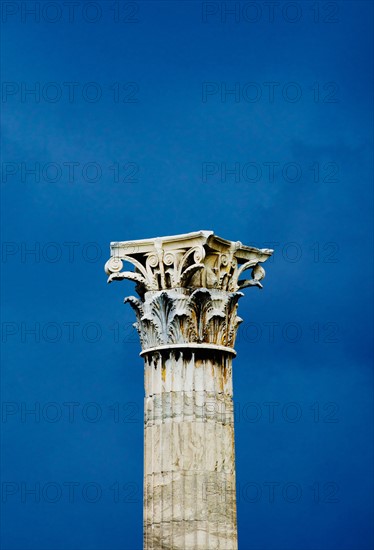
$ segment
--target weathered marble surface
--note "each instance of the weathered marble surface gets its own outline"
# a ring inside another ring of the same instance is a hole
[[[234,346],[237,329],[241,320],[236,314],[242,287],[255,286],[261,287],[265,272],[261,264],[272,255],[272,250],[249,247],[217,237],[209,230],[175,236],[128,242],[111,243],[111,257],[105,267],[109,281],[127,279],[134,281],[140,299],[132,296],[126,299],[135,311],[137,320],[135,324],[140,336],[145,371],[144,436],[144,550],[237,550],[234,424],[232,393],[232,360],[235,356]],[[240,278],[248,268],[252,271],[250,280]],[[130,263],[135,270],[123,271],[124,263]]]
[[[201,359],[199,350],[192,352],[162,352],[145,358],[145,432],[144,483],[144,547],[148,549],[205,550],[218,549],[233,550],[237,548],[236,520],[234,428],[232,393],[231,357],[222,353],[219,361],[206,357]]]

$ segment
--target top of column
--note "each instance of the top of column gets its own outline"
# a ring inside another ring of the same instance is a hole
[[[234,292],[248,286],[257,286],[262,288],[261,281],[265,276],[265,271],[260,264],[266,261],[274,251],[266,248],[261,249],[243,245],[240,241],[229,241],[216,236],[212,231],[197,231],[192,233],[132,241],[112,242],[110,246],[111,256],[105,266],[105,270],[108,275],[108,283],[117,280],[128,279],[137,283],[136,289],[139,295],[144,296],[145,292],[178,288],[187,288],[193,290],[199,288],[209,288]],[[123,271],[123,262],[132,264],[134,271]],[[242,279],[242,273],[251,268],[251,279]]]
[[[191,233],[147,239],[111,243],[111,256],[105,266],[105,270],[108,275],[108,284],[114,280],[128,279],[137,283],[136,289],[141,298],[147,291],[156,291],[180,288],[192,289],[205,288],[234,292],[248,286],[255,286],[262,287],[261,282],[265,275],[264,268],[258,264],[265,262],[274,251],[270,249],[260,249],[244,245],[239,241],[235,242],[224,239],[215,235],[213,231],[199,231]],[[123,262],[131,263],[135,271],[123,271]],[[241,279],[243,272],[251,268],[251,279]]]

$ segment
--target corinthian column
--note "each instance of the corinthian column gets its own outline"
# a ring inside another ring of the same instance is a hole
[[[234,345],[237,329],[241,320],[237,315],[237,306],[244,287],[260,285],[265,273],[261,264],[272,254],[271,250],[253,248],[219,238],[210,231],[200,231],[195,233],[137,241],[111,243],[111,257],[105,266],[109,281],[128,279],[134,281],[140,299],[132,296],[125,299],[135,311],[145,371],[144,462],[144,550],[233,550],[237,548],[234,429],[232,390],[232,360],[235,356]],[[123,263],[133,264],[133,271],[123,271]],[[252,272],[249,279],[240,278],[248,268]]]

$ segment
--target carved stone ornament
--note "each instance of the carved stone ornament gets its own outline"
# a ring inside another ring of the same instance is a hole
[[[134,281],[140,298],[132,296],[125,299],[135,311],[144,360],[144,511],[143,516],[144,550],[167,549],[180,550],[238,550],[237,527],[233,387],[232,382],[232,360],[235,355],[234,346],[237,329],[242,320],[237,316],[238,300],[243,294],[240,289],[250,286],[261,287],[265,272],[261,264],[271,256],[272,250],[249,247],[219,238],[210,231],[201,231],[182,235],[129,242],[111,243],[111,257],[105,267],[109,282],[125,279]],[[248,269],[251,274],[247,279],[243,276]],[[129,271],[123,264],[132,264]]]
[[[266,261],[272,254],[272,250],[245,246],[240,242],[232,242],[218,237],[211,231],[200,231],[181,235],[145,240],[111,243],[111,257],[105,265],[105,270],[108,275],[108,283],[117,280],[127,279],[136,282],[136,288],[141,300],[131,296],[125,299],[135,310],[137,317],[136,327],[140,336],[143,352],[162,347],[206,346],[223,348],[235,354],[233,349],[237,328],[241,320],[236,314],[238,300],[243,294],[238,290],[250,286],[262,287],[261,281],[265,276],[265,271],[260,264]],[[125,262],[133,265],[134,271],[123,270]],[[251,278],[241,278],[246,270],[251,270]]]

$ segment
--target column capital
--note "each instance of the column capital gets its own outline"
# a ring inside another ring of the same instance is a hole
[[[200,231],[165,237],[111,243],[111,256],[105,266],[105,270],[108,275],[108,283],[117,280],[128,279],[137,283],[136,289],[142,300],[147,291],[158,291],[182,288],[193,291],[199,288],[213,289],[231,292],[235,292],[245,287],[254,286],[262,287],[261,281],[265,275],[265,271],[261,265],[272,255],[273,249],[261,249],[243,245],[240,241],[234,242],[218,237],[211,231]],[[241,279],[242,273],[251,268],[251,279]],[[134,271],[123,271],[123,263],[131,263]]]

